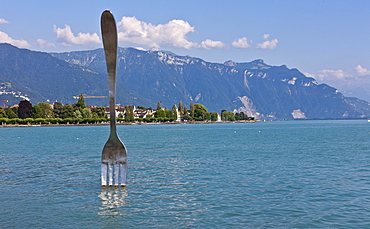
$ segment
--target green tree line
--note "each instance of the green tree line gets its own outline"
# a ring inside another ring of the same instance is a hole
[[[171,110],[167,110],[166,108],[162,108],[160,102],[157,103],[157,110],[153,117],[158,118],[166,119],[169,121],[173,121],[178,119],[178,116],[181,121],[218,121],[220,115],[221,121],[231,121],[250,120],[254,120],[254,117],[249,117],[243,112],[238,113],[238,112],[235,113],[231,111],[222,110],[221,115],[216,112],[208,112],[208,109],[203,105],[198,103],[194,104],[195,103],[190,103],[190,109],[187,108],[186,104],[179,102],[178,106],[174,105]]]
[[[44,102],[40,102],[39,104],[32,106],[31,102],[25,101],[21,101],[18,107],[10,107],[6,108],[0,107],[0,123],[17,124],[54,124],[61,123],[59,124],[72,123],[88,123],[103,122],[107,121],[107,116],[105,112],[105,108],[101,106],[97,107],[91,109],[87,108],[82,95],[81,94],[77,102],[71,105],[68,104],[64,105],[60,102],[56,102],[52,105]]]
[[[68,104],[64,105],[60,102],[55,102],[53,105],[43,102],[33,106],[29,101],[21,101],[18,107],[10,107],[6,108],[0,107],[0,122],[10,124],[77,124],[107,122],[109,121],[105,112],[105,107],[99,106],[91,109],[87,108],[82,93],[77,102],[71,105]],[[184,121],[218,121],[220,116],[222,121],[254,120],[254,117],[249,117],[242,112],[240,113],[235,113],[231,111],[222,110],[221,115],[216,112],[208,112],[208,109],[204,105],[197,103],[190,103],[189,110],[185,104],[181,102],[177,105],[173,105],[171,109],[162,108],[161,102],[158,102],[154,117],[147,115],[146,118],[134,118],[134,110],[133,106],[125,106],[125,116],[120,115],[117,119],[118,122],[132,122],[136,121],[141,122],[163,122]],[[138,109],[146,110],[152,110],[152,108],[146,108],[142,106],[138,106]]]

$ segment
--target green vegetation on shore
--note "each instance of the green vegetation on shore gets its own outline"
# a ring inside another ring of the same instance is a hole
[[[53,104],[42,102],[33,106],[30,102],[25,100],[20,102],[18,106],[15,106],[6,108],[0,107],[0,121],[1,125],[37,125],[72,124],[100,124],[110,122],[107,113],[107,108],[102,106],[92,107],[86,106],[82,93],[77,102],[71,105],[68,104],[64,105],[58,101]],[[141,123],[164,122],[180,122],[209,121],[213,122],[220,121],[250,121],[255,119],[253,117],[249,117],[243,113],[235,113],[231,111],[222,110],[221,115],[216,112],[208,112],[207,108],[201,104],[190,104],[190,109],[187,109],[187,106],[180,101],[178,105],[174,104],[171,110],[162,107],[159,101],[156,110],[139,106],[135,111],[134,106],[117,107],[117,122],[122,123],[129,123],[136,122]]]

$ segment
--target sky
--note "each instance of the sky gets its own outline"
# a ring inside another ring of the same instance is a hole
[[[339,89],[347,95],[354,95],[370,102],[370,1],[366,0],[227,0],[137,0],[133,1],[123,0],[65,0],[61,1],[39,0],[0,0],[0,43],[9,43],[21,48],[46,52],[62,52],[97,49],[102,47],[100,29],[100,15],[105,9],[111,10],[116,20],[119,35],[119,46],[171,51],[179,55],[187,55],[200,58],[206,61],[221,63],[230,60],[237,62],[248,62],[262,58],[266,64],[277,66],[285,65],[289,68],[297,68],[307,76],[312,77],[321,83],[326,83]]]

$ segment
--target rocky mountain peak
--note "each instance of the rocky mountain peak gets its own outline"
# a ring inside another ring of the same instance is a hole
[[[235,67],[236,65],[236,63],[234,61],[230,60],[229,60],[225,62],[224,63],[225,66]]]

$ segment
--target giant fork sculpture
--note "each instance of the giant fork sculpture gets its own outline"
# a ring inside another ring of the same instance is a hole
[[[103,149],[102,154],[101,177],[102,187],[106,187],[107,183],[107,176],[108,178],[109,186],[112,187],[114,182],[115,187],[119,186],[124,187],[126,186],[127,169],[127,152],[125,147],[117,135],[116,124],[115,104],[116,90],[116,73],[117,51],[117,30],[114,18],[110,11],[106,10],[101,14],[101,30],[105,55],[108,75],[108,76],[110,119],[110,135]]]

